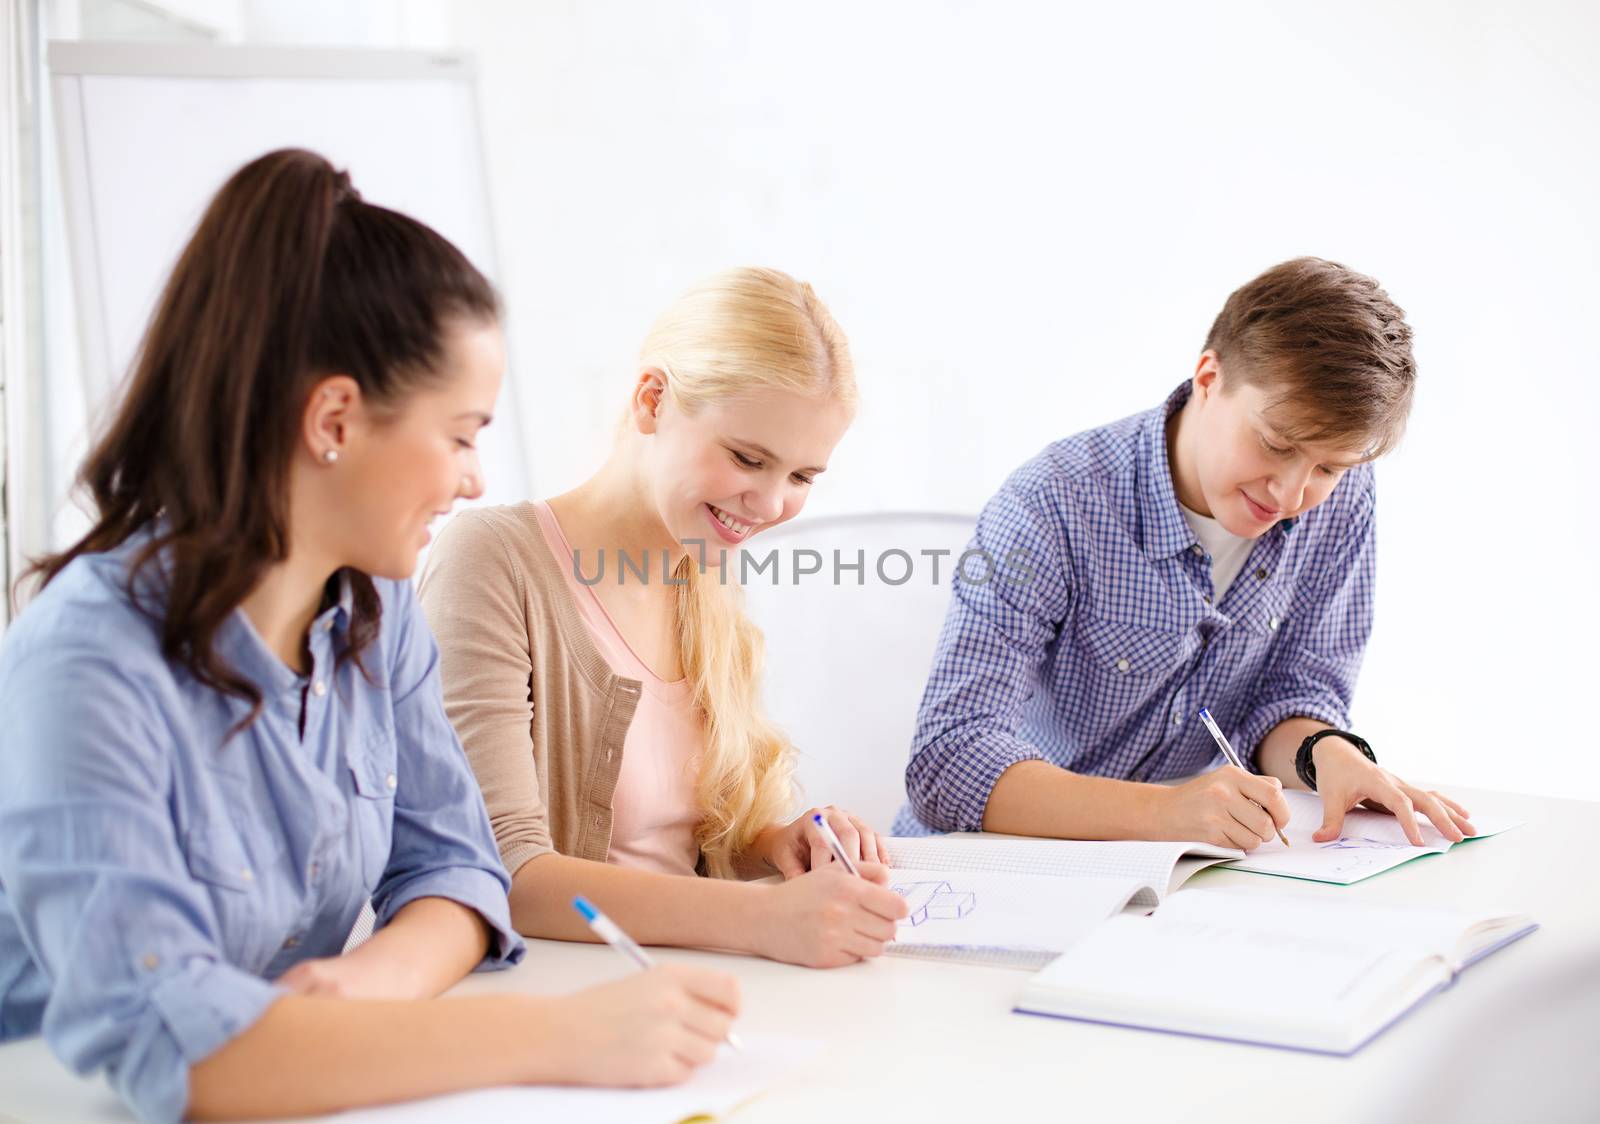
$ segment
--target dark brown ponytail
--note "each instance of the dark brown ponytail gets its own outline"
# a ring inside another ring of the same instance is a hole
[[[405,216],[361,201],[345,174],[308,150],[278,150],[235,172],[214,198],[181,256],[158,302],[117,411],[78,475],[99,513],[92,529],[68,550],[39,560],[30,571],[46,584],[79,554],[107,552],[148,527],[157,531],[130,566],[129,592],[162,626],[162,651],[168,659],[184,663],[201,682],[260,706],[260,691],[213,652],[216,631],[270,566],[288,556],[288,477],[305,403],[315,381],[330,373],[348,374],[376,403],[395,402],[434,374],[449,320],[497,320],[499,307],[493,287],[462,253],[431,228]],[[377,633],[379,602],[370,577],[352,571],[354,609],[347,658],[356,658]],[[160,555],[161,605],[150,604],[135,579]]]

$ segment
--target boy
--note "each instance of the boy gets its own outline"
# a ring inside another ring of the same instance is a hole
[[[1372,461],[1392,447],[1404,428],[1415,380],[1410,327],[1377,282],[1333,262],[1304,257],[1274,267],[1232,294],[1214,323],[1191,379],[1154,410],[1057,442],[1013,474],[980,515],[972,548],[1006,564],[959,571],[920,711],[897,833],[977,829],[1049,837],[1195,840],[1252,850],[1289,821],[1282,785],[1318,790],[1325,810],[1317,841],[1337,839],[1345,813],[1363,800],[1391,811],[1420,846],[1419,812],[1452,842],[1474,832],[1464,807],[1385,772],[1366,742],[1349,731],[1348,707],[1372,616],[1375,511]],[[1205,705],[1256,773],[1225,766],[1175,786],[1149,783],[1198,773],[1218,760],[1217,747],[1196,715]]]

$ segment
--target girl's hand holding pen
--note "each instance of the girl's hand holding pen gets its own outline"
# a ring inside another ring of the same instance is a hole
[[[780,884],[759,887],[764,893],[757,919],[760,953],[773,959],[813,967],[835,967],[882,955],[885,944],[894,938],[897,922],[908,914],[906,901],[887,886],[888,868],[876,863],[859,864],[860,877],[849,874],[836,862],[828,868],[814,870]]]
[[[813,819],[820,814],[830,826],[851,861],[886,864],[888,860],[879,835],[861,819],[843,809],[829,805],[810,809],[788,824],[770,828],[759,836],[751,849],[752,856],[763,859],[787,879],[797,877],[807,871],[827,867],[835,862],[827,840]]]
[[[549,1001],[555,1015],[549,1038],[552,1050],[560,1055],[554,1069],[573,1083],[634,1087],[678,1084],[712,1060],[729,1033],[740,1006],[739,982],[726,973],[682,965],[661,965]]]

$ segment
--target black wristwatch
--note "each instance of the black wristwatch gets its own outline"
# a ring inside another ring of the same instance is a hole
[[[1313,759],[1312,752],[1317,742],[1326,737],[1338,737],[1347,740],[1357,748],[1372,762],[1376,764],[1376,757],[1369,743],[1359,736],[1350,732],[1329,728],[1325,728],[1305,738],[1300,745],[1295,756],[1295,770],[1298,777],[1311,791],[1316,791],[1316,769]]]

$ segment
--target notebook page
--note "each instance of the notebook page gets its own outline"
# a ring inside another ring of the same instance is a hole
[[[886,839],[891,867],[1057,876],[1089,876],[1130,880],[1150,886],[1159,894],[1165,894],[1173,886],[1174,870],[1181,856],[1190,855],[1219,860],[1240,857],[1239,851],[1197,843],[1154,841],[1090,841],[1033,839],[973,833],[930,837],[895,837]]]
[[[1420,815],[1419,825],[1424,841],[1422,848],[1411,845],[1394,816],[1359,808],[1347,813],[1339,839],[1320,844],[1311,837],[1323,822],[1323,809],[1319,795],[1292,789],[1283,793],[1290,806],[1291,822],[1284,832],[1291,844],[1288,848],[1274,838],[1229,866],[1233,869],[1343,884],[1349,884],[1426,855],[1444,853],[1453,845]],[[1519,826],[1519,822],[1491,815],[1473,818],[1481,838]]]
[[[1339,924],[1330,911],[1264,895],[1233,895],[1210,891],[1176,896],[1150,918],[1126,913],[1099,926],[1037,977],[1028,989],[1034,1001],[1054,992],[1066,1013],[1206,1034],[1338,1050],[1352,1048],[1387,1019],[1449,975],[1441,959],[1425,955],[1406,939],[1393,943],[1352,923]]]
[[[636,1124],[641,1121],[669,1124],[705,1116],[722,1116],[750,1100],[821,1051],[820,1041],[740,1032],[742,1050],[722,1047],[716,1059],[677,1087],[641,1089],[611,1089],[557,1086],[495,1087],[386,1106],[354,1110],[337,1115],[336,1120],[365,1124],[407,1124],[448,1120],[477,1120],[582,1121],[586,1124]]]
[[[1059,953],[1137,897],[1152,907],[1156,900],[1151,888],[1133,880],[1089,877],[1042,879],[1038,877],[955,870],[893,869],[889,885],[906,900],[911,913],[898,924],[893,951],[922,947],[1023,952]]]

